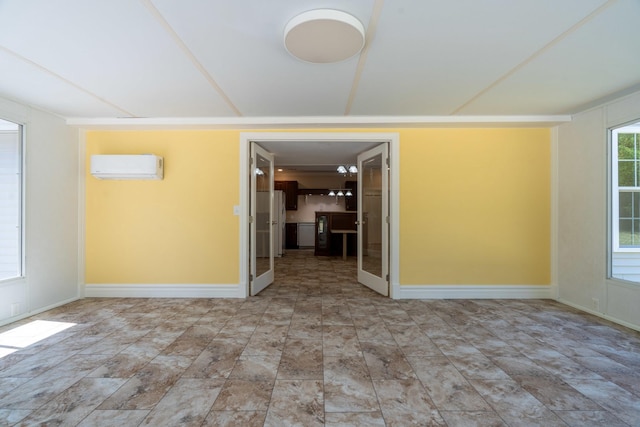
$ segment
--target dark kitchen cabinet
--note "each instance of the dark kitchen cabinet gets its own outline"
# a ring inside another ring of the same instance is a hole
[[[274,190],[280,190],[284,192],[285,196],[285,206],[286,210],[297,210],[298,192],[298,181],[274,181]]]
[[[352,196],[345,196],[345,207],[346,211],[357,211],[357,181],[346,181],[344,188],[347,189],[351,189]]]
[[[286,235],[285,242],[285,249],[299,249],[298,242],[298,223],[285,223],[285,231]]]
[[[314,254],[317,256],[340,256],[342,253],[342,247],[343,237],[342,233],[331,233],[331,229],[342,230],[356,230],[356,213],[338,212],[316,212],[316,220],[315,227],[316,231],[315,242],[315,250]],[[357,255],[357,234],[347,234],[347,255],[352,256]]]

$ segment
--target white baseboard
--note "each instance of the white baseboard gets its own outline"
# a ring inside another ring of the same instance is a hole
[[[141,298],[245,298],[243,290],[240,285],[213,284],[86,284],[84,293],[85,297]]]
[[[609,315],[591,309],[568,301],[558,297],[557,301],[561,303],[569,306],[604,319],[618,324],[637,331],[640,331],[640,325],[633,324]]]
[[[4,319],[0,320],[0,326],[1,326],[21,320],[44,312],[81,299],[81,297],[73,297],[68,299],[43,307],[9,318]]]
[[[399,287],[399,295],[395,298],[402,299],[554,299],[553,290],[552,286],[548,285],[404,285]]]

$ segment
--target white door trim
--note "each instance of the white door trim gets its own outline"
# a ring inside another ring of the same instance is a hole
[[[390,235],[389,246],[390,262],[389,266],[390,282],[390,298],[400,298],[399,273],[399,196],[399,162],[400,142],[399,133],[371,133],[347,132],[343,133],[325,132],[240,132],[240,240],[239,273],[241,293],[242,297],[247,297],[249,293],[249,239],[249,164],[250,142],[287,141],[324,141],[385,142],[389,143],[390,169]]]

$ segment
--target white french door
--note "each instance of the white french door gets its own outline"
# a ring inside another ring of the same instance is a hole
[[[252,141],[251,146],[250,226],[250,295],[256,295],[274,281],[274,255],[273,251],[274,229],[273,199],[274,195],[274,156]]]
[[[385,296],[389,296],[389,186],[388,145],[384,143],[358,155],[357,159],[358,175],[358,268],[357,276],[360,283]]]

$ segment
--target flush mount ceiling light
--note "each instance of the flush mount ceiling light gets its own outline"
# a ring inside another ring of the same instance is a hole
[[[358,19],[351,15],[341,11],[329,9],[318,9],[302,13],[289,21],[285,28],[284,35],[284,43],[287,50],[294,56],[304,61],[314,63],[327,63],[338,62],[349,58],[360,52],[365,42],[365,34],[363,25]]]

